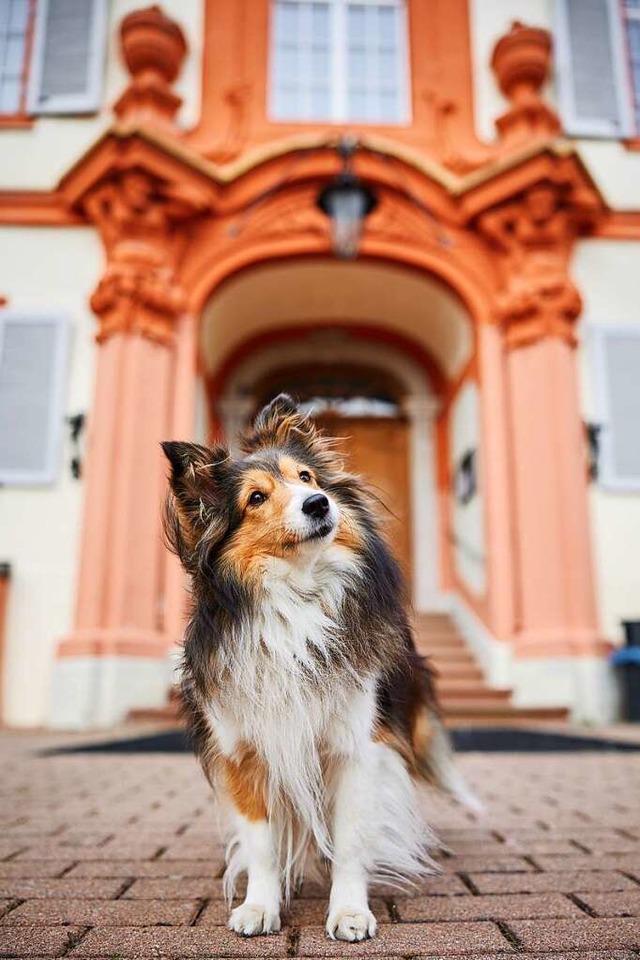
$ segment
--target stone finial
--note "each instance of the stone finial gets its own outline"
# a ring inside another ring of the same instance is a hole
[[[167,17],[158,5],[130,12],[122,21],[120,29],[121,48],[125,62],[131,76],[130,84],[114,106],[114,111],[120,118],[154,126],[171,127],[182,100],[172,91],[171,86],[178,75],[188,49],[184,34],[179,24]]]
[[[559,133],[560,123],[556,113],[542,100],[541,89],[548,76],[551,62],[552,41],[549,31],[539,28],[529,27],[516,20],[512,25],[510,31],[499,39],[494,49],[491,64],[502,92],[511,103],[510,108],[495,122],[501,141],[509,148],[525,145],[533,140],[548,138]]]

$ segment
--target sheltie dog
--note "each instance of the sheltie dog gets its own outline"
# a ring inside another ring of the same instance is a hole
[[[184,643],[182,694],[198,757],[207,777],[229,811],[232,828],[224,883],[230,900],[239,873],[247,872],[246,899],[230,913],[229,928],[248,936],[280,929],[280,906],[311,868],[331,867],[331,888],[326,929],[330,937],[354,942],[375,935],[376,920],[368,905],[368,881],[420,877],[431,870],[434,838],[422,818],[416,788],[420,779],[442,788],[463,801],[474,803],[454,765],[439,717],[429,668],[416,652],[404,604],[401,573],[378,528],[373,499],[358,477],[345,473],[334,448],[287,395],[280,395],[262,410],[241,442],[242,456],[234,459],[227,449],[174,441],[162,444],[172,467],[165,519],[166,538],[191,578],[193,603]]]

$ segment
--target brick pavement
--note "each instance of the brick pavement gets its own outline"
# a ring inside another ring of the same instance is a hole
[[[223,853],[216,832],[214,802],[192,757],[176,754],[39,756],[37,750],[61,738],[6,735],[0,741],[0,957],[100,958],[104,960],[161,957],[471,957],[488,960],[520,955],[551,960],[629,960],[640,957],[640,754],[463,755],[459,762],[487,808],[479,819],[430,795],[431,819],[447,849],[439,855],[443,871],[408,894],[384,887],[375,891],[373,905],[380,923],[379,937],[369,943],[353,945],[328,941],[322,928],[327,890],[309,883],[289,908],[281,934],[245,940],[226,930],[227,907],[222,898]]]

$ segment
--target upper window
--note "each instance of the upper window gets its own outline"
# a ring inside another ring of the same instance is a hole
[[[94,112],[99,108],[106,47],[106,0],[0,0],[0,115],[48,114],[74,114]]]
[[[556,0],[558,15],[556,43],[556,64],[564,125],[569,133],[578,136],[625,137],[640,133],[640,0]]]
[[[0,0],[0,114],[23,114],[26,110],[27,51],[29,33],[32,22],[34,4],[29,0]]]
[[[272,6],[270,114],[274,120],[349,122],[392,124],[406,123],[409,119],[408,90],[408,50],[405,0],[274,0]]]

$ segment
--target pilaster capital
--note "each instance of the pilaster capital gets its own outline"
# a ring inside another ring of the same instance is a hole
[[[101,320],[97,338],[100,343],[115,333],[135,333],[168,345],[172,342],[175,322],[184,308],[185,298],[176,275],[176,259],[183,245],[183,237],[187,222],[200,212],[200,204],[187,191],[141,168],[130,167],[122,170],[113,170],[110,176],[97,183],[84,197],[82,203],[86,215],[100,230],[107,255],[107,267],[91,299],[91,307]]]
[[[574,326],[582,307],[581,297],[569,274],[569,260],[576,237],[584,231],[595,210],[590,193],[571,182],[555,179],[535,183],[510,201],[490,209],[480,215],[477,222],[480,233],[497,256],[500,284],[495,303],[495,320],[504,328],[506,345],[512,348],[526,345],[549,336],[559,337],[571,345],[576,343]]]

